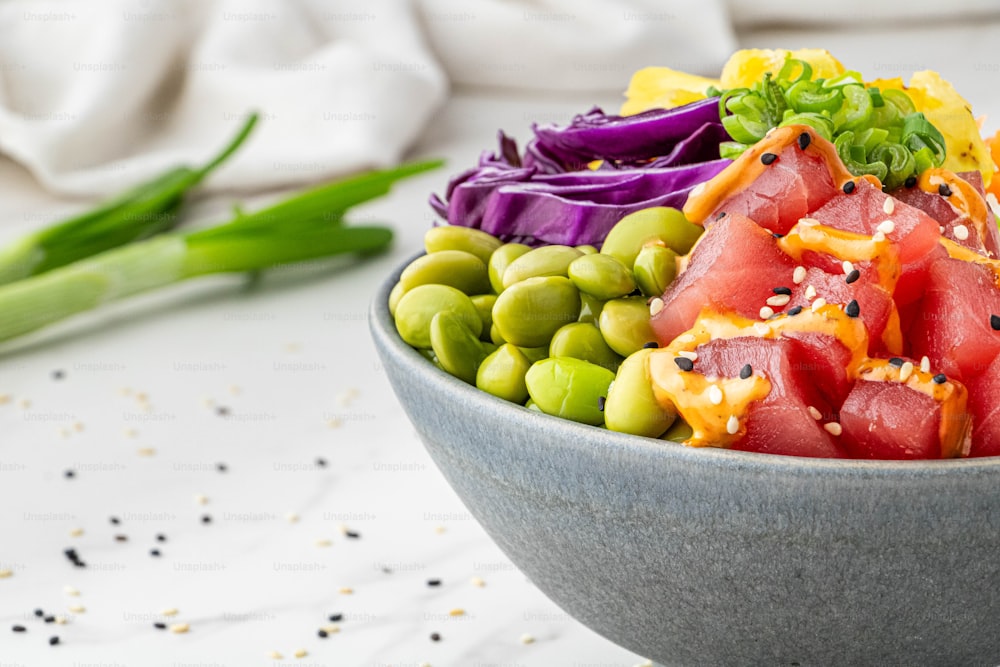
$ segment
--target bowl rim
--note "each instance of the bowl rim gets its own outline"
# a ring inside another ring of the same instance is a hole
[[[537,424],[540,432],[555,436],[553,445],[575,450],[597,438],[614,453],[650,459],[665,459],[677,464],[698,464],[713,467],[730,467],[767,473],[795,473],[852,478],[860,476],[887,477],[935,477],[960,471],[970,474],[1000,474],[1000,456],[949,459],[883,460],[818,458],[742,451],[715,447],[690,447],[662,440],[611,431],[534,411],[492,395],[464,382],[431,364],[399,336],[388,307],[389,294],[407,263],[426,253],[422,251],[409,257],[392,272],[378,288],[369,309],[369,328],[376,345],[408,374],[426,379],[430,390],[455,400],[475,411],[477,405],[515,420],[523,419],[526,427]]]

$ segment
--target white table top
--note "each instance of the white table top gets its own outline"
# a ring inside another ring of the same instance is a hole
[[[393,251],[362,264],[336,267],[321,265],[274,274],[251,286],[239,276],[208,279],[132,300],[53,328],[0,353],[0,439],[0,568],[14,573],[0,582],[0,665],[270,665],[273,650],[295,665],[501,665],[529,667],[560,665],[630,667],[644,661],[576,623],[542,595],[511,565],[462,506],[424,451],[393,395],[368,337],[366,312],[376,286],[413,251],[433,218],[425,198],[494,144],[497,127],[524,139],[531,121],[564,121],[595,103],[616,110],[617,94],[570,99],[466,92],[455,96],[436,118],[413,157],[447,157],[447,168],[400,184],[390,197],[359,209],[352,219],[386,221],[398,232]],[[879,34],[762,32],[746,41],[755,45],[826,45],[847,64],[871,76],[891,76],[933,66],[954,82],[978,112],[1000,113],[1000,89],[996,88],[998,25],[950,26],[941,38],[925,29]],[[84,205],[50,199],[13,163],[0,161],[0,241]],[[216,217],[228,204],[222,197],[195,205],[196,217]],[[316,633],[332,613],[343,613],[338,632],[323,640]],[[157,622],[191,624],[187,635],[153,628]],[[66,624],[47,624],[32,613],[37,608],[66,618]],[[88,567],[75,568],[62,552],[74,547]],[[24,635],[10,632],[14,623],[28,627]]]

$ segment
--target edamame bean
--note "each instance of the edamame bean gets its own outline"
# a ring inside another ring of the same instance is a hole
[[[444,250],[419,257],[409,264],[401,273],[400,280],[404,291],[409,291],[420,285],[438,284],[451,286],[469,295],[485,293],[491,290],[487,267],[485,263],[473,254],[457,250]]]
[[[607,344],[597,326],[589,323],[576,322],[565,325],[555,332],[549,345],[548,357],[570,357],[583,360],[606,368],[614,372],[622,360]]]
[[[608,301],[604,304],[599,319],[599,328],[609,347],[623,357],[627,357],[648,343],[657,340],[650,324],[650,313],[644,297],[627,297]]]
[[[594,254],[600,251],[594,246],[592,245],[579,245],[574,247],[584,254]]]
[[[388,307],[391,315],[395,318],[396,309],[400,300],[405,292],[401,283],[397,282],[389,293],[388,300]]]
[[[632,267],[642,247],[648,244],[665,245],[680,254],[687,254],[704,229],[688,221],[681,211],[666,207],[655,207],[635,212],[625,216],[610,230],[602,246],[601,253],[617,257],[626,267]]]
[[[581,304],[581,312],[578,321],[583,322],[588,322],[596,326],[599,322],[599,317],[604,305],[604,301],[590,295],[585,292],[580,292]]]
[[[689,424],[682,419],[678,417],[673,424],[661,437],[661,439],[679,443],[682,443],[692,437],[693,431]]]
[[[503,291],[503,276],[506,269],[513,261],[531,250],[529,246],[518,243],[509,243],[501,246],[493,252],[489,260],[488,269],[489,280],[494,292],[498,294]]]
[[[526,374],[526,385],[531,397],[542,411],[548,414],[592,425],[603,425],[604,415],[601,409],[601,398],[607,396],[608,387],[614,379],[614,373],[605,368],[582,360],[569,358],[550,358],[534,363]]]
[[[506,341],[500,333],[495,323],[492,323],[489,331],[490,341],[498,346],[506,343]]]
[[[561,276],[533,277],[517,283],[506,289],[498,296],[492,315],[502,339],[520,347],[539,347],[548,344],[556,330],[563,325],[577,320],[580,310],[579,292],[569,279]]]
[[[493,294],[481,294],[472,296],[471,295],[470,299],[477,310],[482,321],[482,330],[481,337],[485,340],[490,340],[490,336],[492,329],[492,309],[495,303],[497,297]]]
[[[635,290],[636,284],[631,271],[613,256],[604,254],[592,254],[579,257],[568,266],[568,276],[579,290],[602,300],[606,300],[625,296]]]
[[[549,354],[549,350],[548,345],[537,347],[520,347],[518,348],[532,364],[543,359],[548,358]]]
[[[484,345],[459,316],[449,310],[436,313],[430,323],[430,339],[432,348],[442,368],[452,375],[470,384],[475,384],[478,367],[488,354]]]
[[[482,361],[476,374],[475,383],[478,388],[491,394],[512,402],[523,404],[529,396],[525,382],[525,376],[532,363],[518,347],[504,343]]]
[[[513,260],[507,267],[503,274],[502,282],[505,290],[516,283],[532,277],[559,276],[567,277],[567,271],[571,262],[584,254],[578,249],[563,245],[551,245],[533,249]]]
[[[666,289],[675,279],[677,272],[677,254],[669,248],[655,245],[649,245],[642,248],[636,258],[633,267],[635,280],[643,294],[647,297],[662,296]]]
[[[419,348],[431,348],[430,324],[435,314],[445,311],[453,312],[477,335],[481,333],[482,321],[476,308],[469,297],[454,287],[435,284],[431,285],[420,285],[406,292],[400,299],[396,309],[395,320],[396,327],[402,339],[411,346]]]
[[[442,225],[428,230],[424,237],[424,247],[428,254],[448,250],[460,250],[474,255],[480,259],[484,264],[488,263],[493,252],[502,245],[501,241],[492,235],[477,229],[456,225]]]
[[[676,410],[673,405],[664,408],[655,398],[649,373],[648,359],[653,349],[642,349],[627,357],[619,368],[614,381],[609,388],[604,410],[605,424],[611,430],[658,439],[672,425],[676,417]]]

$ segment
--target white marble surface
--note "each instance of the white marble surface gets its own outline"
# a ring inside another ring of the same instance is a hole
[[[366,310],[377,283],[416,248],[433,217],[424,202],[430,191],[441,191],[449,173],[472,163],[483,148],[492,148],[498,126],[523,139],[531,121],[562,121],[596,103],[615,109],[617,96],[549,99],[468,92],[453,97],[414,152],[414,157],[446,156],[448,168],[401,184],[388,199],[358,209],[354,220],[385,220],[398,231],[393,251],[360,265],[317,265],[272,275],[255,284],[231,276],[192,283],[82,317],[0,351],[0,435],[0,567],[14,573],[0,582],[0,666],[73,665],[253,666],[274,664],[388,666],[630,667],[644,661],[574,622],[538,592],[495,547],[453,494],[420,445],[381,371],[367,333]],[[762,32],[744,40],[752,45],[824,45],[867,75],[899,75],[925,66],[940,69],[969,98],[977,112],[1000,113],[998,26],[989,23],[930,31],[807,33]],[[0,161],[0,241],[83,205],[51,200],[15,165]],[[211,219],[228,204],[223,198],[195,204],[195,218]],[[322,640],[316,633],[331,613],[343,613],[340,632]],[[191,624],[187,635],[156,630],[156,621]],[[66,618],[66,625],[46,624],[32,614],[35,607]],[[62,553],[75,547],[88,567],[76,569]],[[9,631],[15,623],[28,627],[23,635]]]

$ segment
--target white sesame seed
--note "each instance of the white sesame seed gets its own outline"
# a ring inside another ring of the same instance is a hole
[[[286,521],[290,523],[297,523],[299,520],[299,514],[292,512],[288,512],[285,516]]]
[[[688,196],[689,198],[694,197],[700,196],[704,192],[706,188],[706,182],[700,183],[691,190]]]
[[[69,531],[69,535],[72,537],[79,537],[83,535],[85,531],[81,528],[74,528]]]
[[[74,587],[68,585],[64,587],[64,593],[71,596],[80,596],[80,591]]]
[[[803,266],[797,266],[793,272],[793,280],[794,284],[801,284],[805,280],[807,273],[807,269]]]
[[[842,428],[840,424],[836,422],[831,422],[824,424],[823,428],[832,435],[836,436],[840,436],[842,433]]]
[[[300,648],[295,651],[293,655],[297,658],[303,658],[308,656],[308,652],[304,649]]]
[[[900,382],[906,382],[912,374],[914,370],[914,366],[912,362],[906,361],[900,368]]]
[[[883,212],[887,215],[891,215],[894,211],[894,199],[891,197],[887,197],[883,204]]]
[[[724,399],[723,393],[721,389],[718,385],[711,385],[708,391],[708,397],[710,401],[713,405],[721,405]]]
[[[954,227],[953,231],[955,238],[961,241],[967,240],[969,237],[969,229],[965,225],[959,224]]]
[[[779,294],[768,298],[765,302],[770,306],[774,306],[778,307],[786,305],[790,302],[792,296],[785,294]]]
[[[8,394],[0,394],[0,405],[6,404],[10,402],[11,398],[12,397]]]
[[[28,409],[31,405],[31,401],[27,399],[21,399],[17,404],[19,408],[24,409]]]
[[[930,372],[930,361],[927,356],[923,356],[920,363],[920,368],[921,372],[926,373]]]
[[[872,237],[872,240],[877,243],[885,241],[886,237],[885,233],[881,231],[877,231]]]
[[[354,589],[350,587],[342,587],[338,589],[339,594],[350,595],[354,593]]]
[[[318,547],[328,547],[332,545],[332,541],[324,538],[325,539],[320,539],[316,540],[315,545]]]
[[[649,307],[651,317],[657,315],[664,307],[664,303],[662,299],[658,297],[654,297],[651,301]]]
[[[521,643],[526,645],[533,643],[536,639],[531,635],[526,633],[522,634],[519,640]]]
[[[693,351],[682,350],[677,352],[678,356],[684,357],[693,361],[695,361],[699,358],[697,352]]]
[[[478,577],[472,577],[469,582],[474,586],[479,587],[483,587],[487,584],[482,578]]]
[[[172,624],[169,628],[170,632],[177,634],[181,634],[189,632],[190,626],[188,623],[179,623],[177,624]]]
[[[943,225],[941,226],[939,226],[939,231],[942,235],[944,233],[945,229]]]
[[[806,289],[804,295],[806,299],[811,300],[815,298],[817,294],[816,289],[813,285],[809,284]]]
[[[818,421],[822,418],[822,413],[815,407],[810,405],[807,408],[808,411],[813,418]]]
[[[203,494],[195,494],[194,499],[195,503],[199,505],[206,505],[209,501],[208,497]]]
[[[267,658],[268,657],[275,660],[282,660],[283,656],[280,652],[276,651],[271,651],[267,654]]]
[[[798,220],[798,224],[805,226],[815,226],[820,224],[818,220],[814,218],[807,217],[803,217]]]
[[[333,624],[327,624],[322,626],[322,629],[329,634],[334,634],[339,633],[341,629],[339,625]]]
[[[761,319],[768,319],[774,315],[773,309],[768,306],[764,306],[759,310],[759,315]]]
[[[761,322],[756,322],[752,325],[754,330],[759,336],[763,336],[770,332],[770,328],[765,324]]]
[[[456,608],[449,611],[449,616],[456,617],[465,616],[465,611],[460,608]]]
[[[853,263],[847,260],[842,261],[842,269],[844,274],[850,274],[854,269]]]
[[[341,419],[337,417],[334,417],[327,420],[327,426],[330,428],[339,428],[343,423]]]
[[[821,297],[812,302],[811,308],[812,312],[816,312],[821,308],[826,305],[826,300]]]
[[[61,625],[65,625],[67,624],[67,620],[65,616],[59,615],[55,615],[54,618],[54,622],[57,624]]]
[[[894,221],[890,220],[885,220],[877,224],[876,231],[885,235],[892,233],[895,229],[895,225]]]
[[[0,569],[0,579],[7,578],[13,576],[13,571],[10,569]]]
[[[726,426],[726,430],[728,434],[733,435],[737,433],[739,429],[740,424],[738,419],[735,415],[731,415],[727,421]]]
[[[67,608],[71,613],[80,614],[85,613],[86,609],[83,605],[72,605]]]
[[[693,334],[689,333],[685,333],[677,337],[677,342],[685,344],[693,342],[697,339]]]
[[[136,450],[137,454],[140,456],[148,457],[156,455],[156,449],[151,447],[143,447]]]
[[[161,615],[170,617],[171,616],[176,616],[180,611],[176,608],[167,608],[160,611]]]

